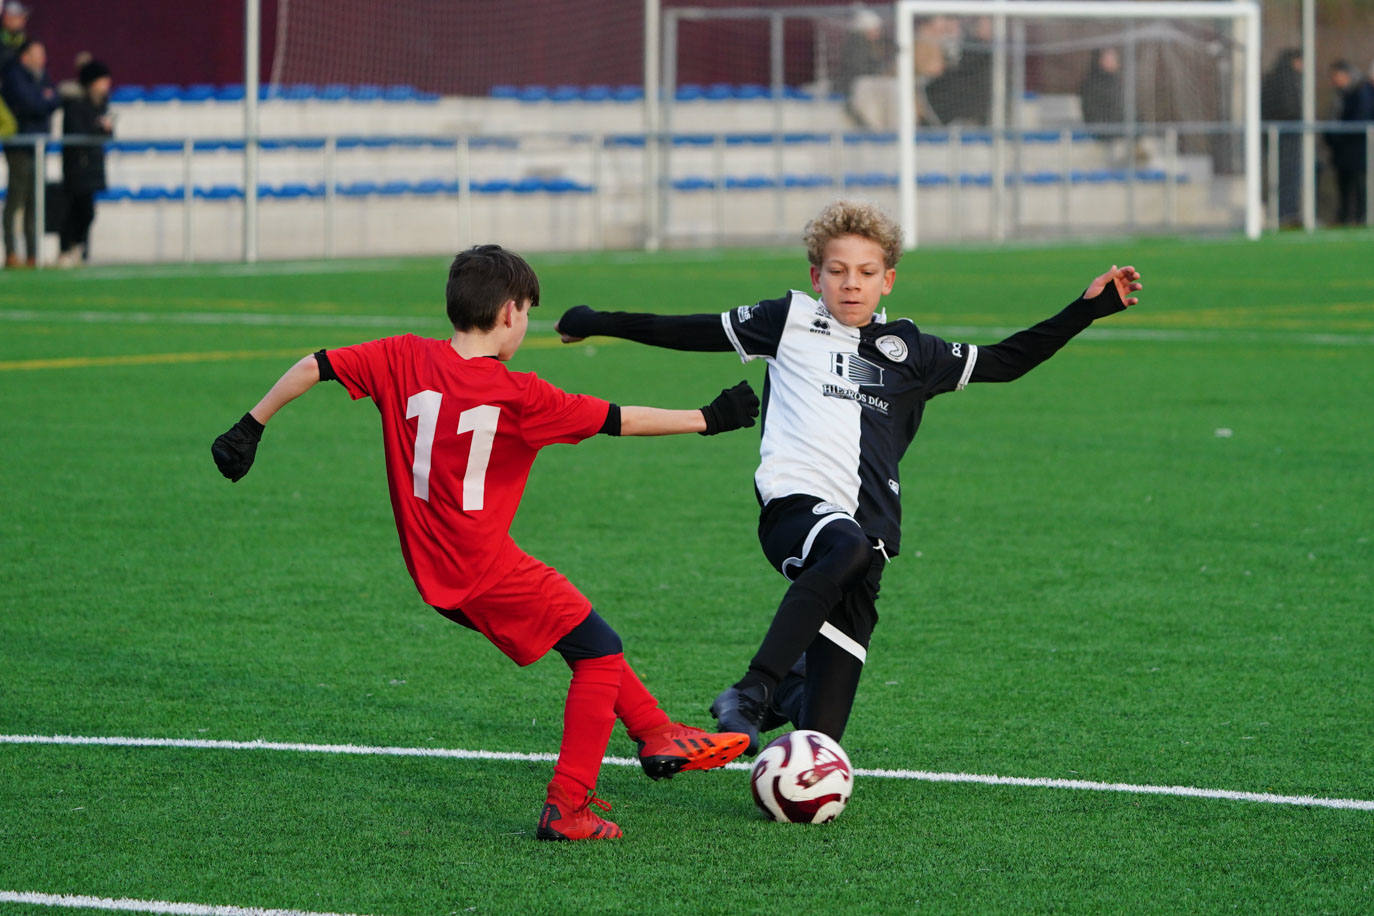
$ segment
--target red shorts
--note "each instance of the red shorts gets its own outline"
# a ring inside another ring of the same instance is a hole
[[[481,587],[465,600],[459,609],[436,608],[443,616],[479,631],[518,665],[525,666],[541,658],[565,635],[584,620],[592,608],[590,601],[558,571],[525,554],[512,540],[508,540]]]

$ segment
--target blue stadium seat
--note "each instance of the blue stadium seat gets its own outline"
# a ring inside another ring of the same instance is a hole
[[[348,96],[351,101],[379,101],[383,96],[383,91],[381,87],[377,85],[367,84],[353,86],[349,91]]]
[[[519,148],[520,143],[518,138],[505,136],[476,136],[469,139],[469,145],[471,149],[500,149],[515,150]]]
[[[148,103],[164,103],[176,100],[179,96],[181,90],[179,86],[172,84],[161,84],[153,87],[145,92],[144,97],[144,101]]]
[[[770,88],[757,84],[744,84],[734,88],[730,97],[739,100],[760,100],[772,98],[772,92]]]
[[[224,184],[209,186],[197,186],[193,191],[195,198],[210,200],[225,200],[243,198],[243,190],[237,186]]]
[[[376,182],[363,180],[344,184],[340,184],[336,186],[336,192],[342,196],[351,197],[366,196],[377,192],[378,186]]]
[[[349,98],[350,93],[350,89],[347,85],[338,83],[331,83],[320,88],[315,97],[320,101],[333,102],[343,101]]]
[[[548,87],[539,85],[532,85],[522,88],[519,93],[518,98],[521,102],[540,102],[547,101],[549,97],[549,91]]]
[[[701,86],[694,84],[684,84],[678,86],[675,91],[674,97],[676,101],[683,102],[700,100],[705,97],[705,91]]]
[[[807,188],[830,187],[834,182],[832,176],[817,174],[786,174],[783,178],[783,185],[787,188]]]
[[[675,179],[670,183],[674,190],[689,192],[708,190],[712,190],[716,187],[714,180],[699,176],[686,177],[686,178]]]
[[[240,84],[229,84],[219,87],[214,96],[214,100],[222,102],[241,102],[244,97],[244,87]]]
[[[623,85],[618,87],[613,91],[612,96],[613,100],[619,102],[637,102],[643,100],[644,96],[644,91],[642,86],[634,85]]]
[[[143,87],[139,85],[125,85],[116,87],[112,92],[110,97],[111,103],[124,104],[138,102],[143,102],[145,91]]]
[[[736,91],[733,85],[725,83],[715,83],[707,87],[702,94],[702,97],[709,101],[723,101],[732,99],[736,96]]]
[[[770,145],[773,141],[773,135],[765,133],[733,133],[725,135],[726,146],[757,145]]]
[[[580,101],[582,96],[582,91],[579,87],[571,85],[559,85],[550,91],[549,96],[549,100],[556,103],[564,103]]]
[[[489,97],[496,99],[517,100],[519,97],[519,88],[513,85],[501,84],[491,86],[489,93]]]
[[[306,101],[315,99],[318,92],[317,87],[311,84],[294,84],[280,87],[279,98],[288,101]]]
[[[612,97],[612,91],[609,86],[601,85],[593,85],[585,88],[582,93],[582,100],[588,102],[603,102],[610,101]]]
[[[895,186],[897,182],[896,176],[878,172],[868,172],[864,173],[846,173],[844,180],[845,186],[862,187],[882,187]]]
[[[736,177],[728,176],[724,179],[726,189],[743,190],[755,190],[771,188],[776,186],[775,180],[768,176],[755,175]]]
[[[212,100],[216,92],[216,87],[210,84],[201,83],[188,86],[181,89],[178,95],[178,100],[184,103],[194,103]]]

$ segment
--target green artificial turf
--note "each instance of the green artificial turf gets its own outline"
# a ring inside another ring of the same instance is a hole
[[[868,667],[844,744],[855,766],[1370,800],[1374,791],[1374,277],[1362,268],[1374,237],[1360,232],[1236,241],[1152,240],[1097,247],[922,250],[905,255],[888,311],[950,338],[986,345],[1057,310],[1111,263],[1135,263],[1146,284],[1140,307],[1102,321],[1021,381],[938,397],[903,465],[904,553],[887,570]],[[301,354],[396,332],[443,335],[443,260],[6,273],[0,286],[0,550],[0,735],[118,736],[554,753],[567,671],[556,657],[519,670],[477,635],[449,623],[421,603],[402,566],[386,493],[375,410],[329,383],[273,419],[250,476],[232,486],[214,470],[208,447]],[[692,773],[654,784],[632,767],[606,766],[600,788],[627,836],[617,843],[538,844],[532,834],[550,763],[248,750],[0,744],[0,890],[350,913],[551,912],[1367,912],[1374,897],[1374,812],[1215,799],[860,776],[849,810],[827,827],[775,826],[756,813],[743,771]],[[770,619],[783,583],[758,552],[752,484],[757,432],[709,438],[597,439],[547,449],[536,463],[513,533],[525,549],[568,574],[623,637],[630,661],[675,718],[705,726],[710,697],[740,674]],[[799,250],[536,256],[545,302],[513,367],[623,403],[694,407],[743,377],[761,386],[763,366],[725,354],[677,354],[604,339],[563,347],[549,329],[567,305],[711,313],[808,285]],[[629,757],[634,746],[617,730],[609,752]],[[4,912],[52,911],[0,902]]]

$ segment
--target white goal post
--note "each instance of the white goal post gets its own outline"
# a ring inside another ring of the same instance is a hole
[[[991,16],[994,22],[994,128],[1001,128],[1000,118],[1005,89],[1007,18],[1042,19],[1152,19],[1233,20],[1243,36],[1244,64],[1242,73],[1243,107],[1244,232],[1249,239],[1259,238],[1262,226],[1260,121],[1259,94],[1261,65],[1260,8],[1257,0],[1141,0],[1135,3],[1118,0],[900,0],[895,4],[898,84],[899,214],[907,248],[914,248],[918,242],[915,43],[915,20],[923,16]]]

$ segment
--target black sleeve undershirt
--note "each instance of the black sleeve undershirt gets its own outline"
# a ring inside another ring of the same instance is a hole
[[[611,402],[606,419],[599,431],[598,429],[598,434],[605,434],[613,436],[617,436],[621,435],[621,409],[619,405]]]
[[[338,377],[332,368],[325,349],[320,349],[313,354],[317,362],[321,381],[326,381],[333,380],[338,381]]]
[[[621,312],[602,312],[580,305],[567,311],[558,322],[559,331],[574,337],[609,336],[675,350],[706,352],[728,352],[734,349],[726,333],[719,313],[680,316]]]
[[[978,348],[977,359],[970,382],[1007,382],[1015,380],[1051,357],[1068,341],[1091,324],[1095,318],[1121,311],[1126,308],[1112,283],[1108,283],[1103,293],[1090,300],[1080,297],[1057,314],[990,346]]]

